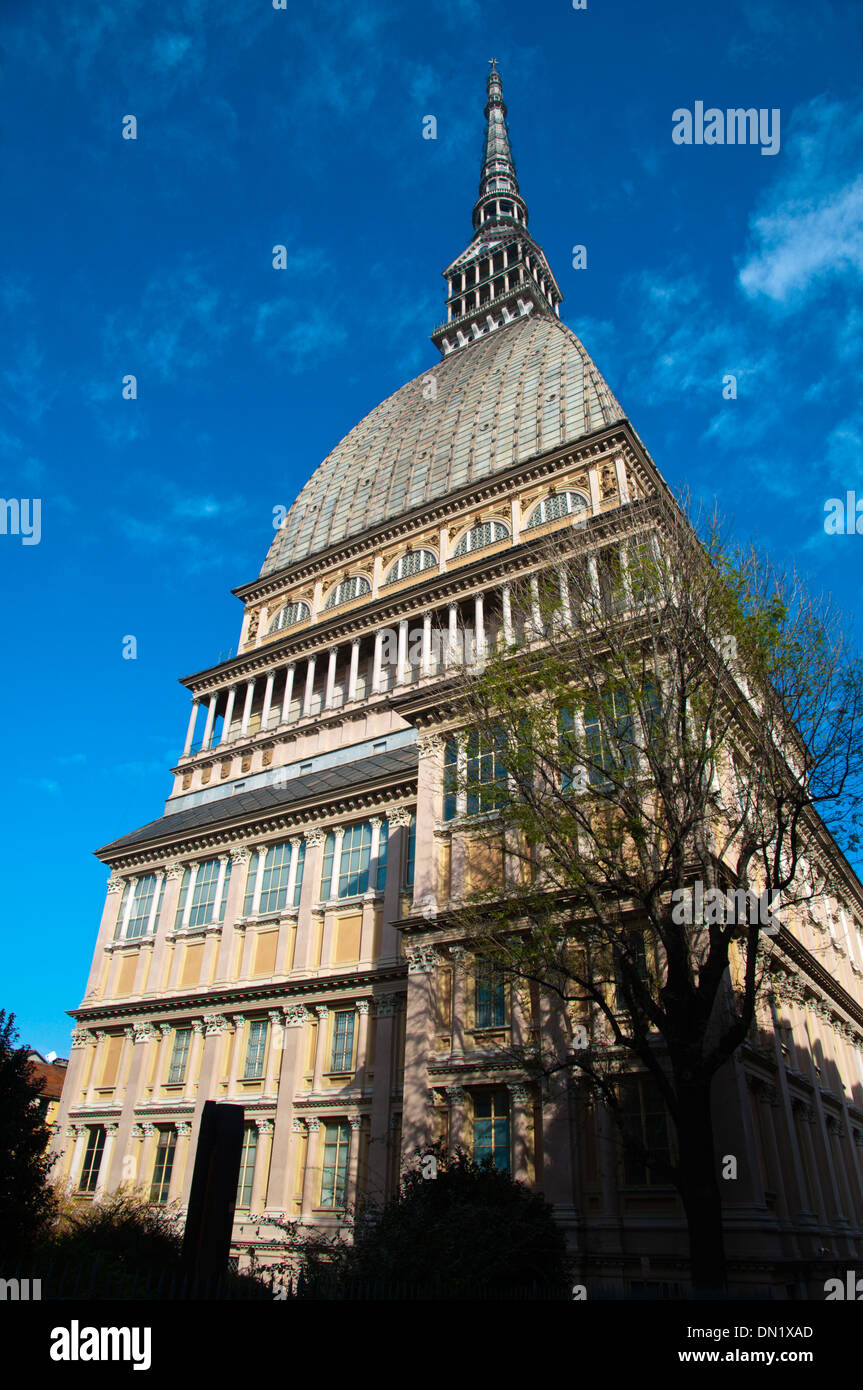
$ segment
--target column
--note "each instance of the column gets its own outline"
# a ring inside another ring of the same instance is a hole
[[[236,1083],[241,1074],[242,1060],[242,1051],[244,1036],[245,1015],[235,1013],[232,1017],[234,1032],[228,1068],[228,1095],[234,1094]]]
[[[385,1201],[388,1195],[391,1144],[390,1113],[393,1069],[395,1054],[395,1031],[398,1011],[405,996],[393,993],[377,997],[374,1001],[376,1020],[373,1063],[375,1076],[372,1094],[368,1167],[368,1196],[375,1201]]]
[[[267,675],[261,719],[260,727],[263,732],[267,727],[271,709],[273,691],[275,679],[275,671],[271,671]]]
[[[236,686],[231,686],[228,691],[226,706],[220,740],[220,746],[228,742],[230,726],[233,718],[233,714],[236,696]]]
[[[428,1060],[432,1050],[432,1035],[435,1001],[434,974],[437,958],[434,948],[406,947],[408,962],[408,975],[406,1037],[411,1040],[405,1056],[404,1073],[402,1152],[407,1156],[430,1141],[430,1117],[427,1102],[428,1086]]]
[[[214,694],[210,696],[205,725],[202,747],[204,749],[211,747],[212,735],[218,700],[218,694]]]
[[[308,1135],[305,1168],[302,1192],[301,1221],[306,1222],[315,1204],[316,1190],[316,1179],[318,1172],[318,1156],[320,1121],[317,1117],[308,1117],[305,1122]]]
[[[267,1099],[276,1097],[278,1075],[284,1043],[284,1028],[283,1015],[280,1009],[268,1010],[269,1032],[269,1045],[266,1058],[263,1095]]]
[[[475,658],[477,662],[483,661],[486,654],[486,644],[484,622],[484,594],[480,592],[475,595],[474,601],[475,613]]]
[[[347,698],[349,702],[354,701],[356,696],[358,677],[358,668],[360,645],[360,638],[356,637],[351,640],[351,646],[350,667]]]
[[[255,679],[253,678],[247,682],[243,714],[241,724],[240,737],[246,737],[249,727],[252,709],[255,685]]]
[[[511,1147],[511,1175],[515,1180],[530,1181],[528,1104],[530,1099],[530,1091],[523,1083],[509,1084]]]
[[[568,579],[565,569],[561,568],[559,572],[559,583],[561,600],[562,618],[565,629],[569,630],[572,625],[572,612]]]
[[[191,1125],[188,1121],[182,1120],[177,1122],[176,1127],[177,1139],[168,1196],[170,1202],[178,1201],[181,1197],[185,1182],[186,1169],[190,1167],[189,1161],[191,1142]]]
[[[184,746],[183,755],[185,757],[189,756],[193,742],[199,707],[199,701],[193,698],[189,722]]]
[[[359,1158],[362,1128],[362,1120],[360,1115],[348,1115],[348,1121],[351,1132],[348,1165],[346,1197],[346,1206],[351,1207],[355,1206],[358,1196],[358,1180]]]
[[[532,630],[531,635],[534,639],[542,635],[542,618],[540,605],[539,584],[538,576],[534,573],[530,577],[530,588],[531,626]]]
[[[306,850],[303,881],[298,918],[298,929],[294,965],[294,970],[308,970],[314,968],[312,963],[316,942],[317,918],[312,909],[319,895],[319,890],[325,834],[318,829],[305,832]]]
[[[231,873],[224,915],[224,920],[220,935],[218,956],[215,977],[215,981],[225,981],[234,976],[233,956],[237,933],[244,929],[234,926],[241,918],[246,886],[246,867],[250,860],[250,848],[245,845],[236,845],[229,848],[231,863]]]
[[[338,646],[333,646],[328,649],[328,667],[326,685],[325,708],[332,708],[334,699],[336,668],[338,653]]]
[[[319,1021],[316,1040],[314,1074],[312,1089],[315,1094],[319,1094],[322,1088],[322,1077],[325,1067],[328,1038],[328,1019],[329,1009],[328,1005],[316,1005],[315,1010]]]
[[[505,644],[511,647],[514,643],[514,633],[512,620],[511,599],[511,587],[508,582],[503,584],[501,589],[502,601],[503,632]]]
[[[457,1084],[446,1087],[450,1108],[449,1152],[453,1154],[458,1146],[466,1147],[466,1092],[463,1086]]]
[[[384,638],[384,629],[379,629],[375,634],[372,689],[373,694],[379,692],[382,687],[382,646]]]
[[[399,620],[398,639],[397,670],[397,684],[402,685],[408,683],[407,662],[408,632],[408,619],[403,618]]]
[[[249,1212],[259,1214],[263,1211],[266,1201],[273,1133],[273,1122],[268,1119],[256,1119],[258,1136]]]
[[[82,1166],[87,1137],[87,1125],[76,1123],[70,1127],[75,1132],[75,1141],[69,1165],[68,1176],[73,1188],[78,1189],[80,1185]]]
[[[458,664],[458,603],[450,602],[448,606],[448,632],[447,649],[445,663],[446,667],[452,667]]]
[[[423,627],[421,673],[424,678],[431,674],[431,635],[432,613],[429,609],[423,612]]]
[[[297,1122],[293,1115],[294,1094],[297,1088],[297,1072],[302,1060],[302,1051],[308,1014],[305,1006],[293,1004],[286,1007],[284,1043],[278,1080],[278,1093],[270,1161],[270,1178],[267,1197],[267,1208],[283,1212],[288,1211],[293,1192],[288,1186],[293,1175],[291,1171],[295,1152],[293,1136]]]
[[[263,882],[263,874],[269,846],[265,844],[254,847],[257,857],[255,878],[251,911],[251,916],[257,916],[260,911],[260,904]]]
[[[192,1101],[195,1097],[197,1086],[197,1078],[203,1049],[204,1023],[202,1019],[192,1019],[191,1026],[193,1031],[183,1092],[183,1098],[184,1102]]]
[[[290,718],[290,708],[293,696],[293,691],[296,667],[296,662],[290,662],[286,668],[284,693],[281,714],[281,723],[287,723]]]
[[[190,866],[190,876],[187,886],[181,925],[182,929],[186,929],[189,925],[194,893],[199,865],[199,861],[194,861]]]
[[[305,687],[302,711],[303,717],[307,717],[311,712],[311,705],[315,676],[316,659],[314,655],[307,658],[307,666]]]
[[[153,956],[148,977],[148,993],[159,993],[166,983],[164,979],[166,962],[170,957],[170,944],[167,937],[172,933],[177,910],[184,872],[184,866],[176,861],[169,861],[165,867],[165,883],[160,910],[161,931],[157,932],[153,950]]]
[[[106,1190],[111,1161],[117,1135],[118,1127],[116,1123],[107,1124],[105,1142],[97,1181],[94,1191],[94,1200],[98,1200]]]
[[[464,1052],[466,1005],[466,963],[467,953],[464,947],[454,946],[449,949],[449,955],[452,962],[452,1005],[451,1050],[454,1058],[461,1058]]]

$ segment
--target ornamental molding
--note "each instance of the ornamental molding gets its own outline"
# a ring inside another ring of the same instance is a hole
[[[391,1017],[401,1012],[405,1002],[404,994],[391,993],[386,995],[378,996],[373,999],[375,1013],[378,1018]]]
[[[387,818],[391,828],[396,829],[409,827],[411,821],[412,813],[410,807],[398,807],[386,812]]]
[[[412,974],[432,972],[440,962],[440,958],[436,949],[431,946],[423,946],[407,945],[404,952],[408,962],[408,973]]]
[[[255,1122],[257,1129],[259,1135],[272,1135],[274,1126],[272,1119],[262,1118],[256,1118]]]
[[[129,1131],[130,1135],[130,1138],[137,1139],[143,1139],[143,1129],[141,1125],[137,1123],[133,1123]]]
[[[96,1039],[95,1035],[86,1028],[77,1028],[72,1032],[71,1043],[71,1048],[82,1047],[95,1043]]]
[[[233,844],[228,847],[228,852],[233,863],[241,864],[245,864],[249,862],[251,857],[251,850],[248,845],[240,844]]]
[[[191,1123],[184,1121],[179,1121],[176,1126],[177,1133],[179,1137],[187,1137],[191,1135]]]
[[[165,865],[165,877],[167,881],[173,881],[182,877],[185,870],[185,865],[181,862],[177,860],[170,860]]]
[[[213,1014],[209,1015],[205,1015],[203,1020],[206,1036],[211,1036],[220,1034],[226,1031],[229,1025],[227,1020],[222,1014]]]
[[[441,752],[443,744],[443,739],[438,733],[423,732],[419,734],[418,742],[419,758],[434,757]]]
[[[461,1105],[465,1102],[467,1093],[465,1088],[459,1084],[454,1084],[446,1087],[446,1093],[451,1105]]]
[[[309,1020],[310,1016],[309,1012],[304,1004],[292,1004],[285,1007],[285,1022],[287,1027],[301,1027]]]
[[[107,881],[106,892],[109,894],[117,893],[125,887],[125,880],[111,873]]]
[[[360,999],[355,1002],[355,1007],[358,1014],[362,1016],[367,1016],[370,1012],[370,1001],[367,999]]]
[[[155,1039],[155,1034],[152,1024],[148,1022],[132,1024],[135,1044],[144,1043],[148,1043]]]

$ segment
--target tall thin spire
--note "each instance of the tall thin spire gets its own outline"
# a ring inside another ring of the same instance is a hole
[[[528,221],[527,207],[520,195],[506,121],[507,109],[503,99],[501,76],[497,68],[495,59],[490,59],[491,69],[487,82],[488,97],[484,112],[487,123],[485,149],[479,188],[479,196],[473,211],[473,225],[476,230],[487,220],[497,220],[497,202],[501,194],[507,195],[521,211],[521,220],[526,226]]]
[[[478,198],[473,209],[474,236],[465,251],[443,272],[448,284],[447,321],[435,328],[431,338],[445,356],[531,315],[558,317],[562,295],[543,252],[528,231],[528,208],[520,192],[509,140],[501,78],[495,58],[490,60],[485,111],[486,135]]]

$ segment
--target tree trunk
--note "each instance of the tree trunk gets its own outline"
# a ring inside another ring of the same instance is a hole
[[[722,1296],[726,1291],[726,1272],[722,1213],[710,1102],[711,1082],[678,1078],[676,1087],[680,1106],[677,1130],[679,1157],[680,1192],[687,1220],[693,1292],[699,1297]]]

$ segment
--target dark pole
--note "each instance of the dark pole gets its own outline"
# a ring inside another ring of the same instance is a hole
[[[206,1101],[203,1105],[181,1256],[183,1268],[191,1283],[201,1286],[215,1282],[226,1273],[229,1254],[243,1141],[244,1107],[239,1105]]]

